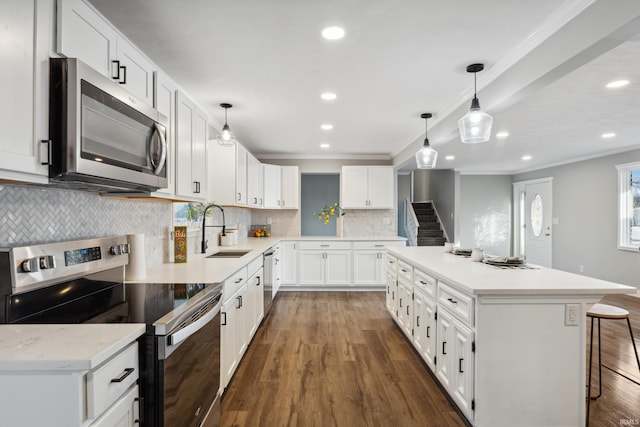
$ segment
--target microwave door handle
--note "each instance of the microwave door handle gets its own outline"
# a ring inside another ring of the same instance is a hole
[[[161,147],[161,152],[159,160],[156,163],[155,159],[151,158],[151,162],[154,169],[154,174],[159,175],[165,165],[167,152],[167,146],[165,137],[163,131],[159,127],[157,123],[154,123],[154,129],[155,129],[154,133],[158,135],[160,141]],[[150,137],[150,148],[153,143],[154,139]]]

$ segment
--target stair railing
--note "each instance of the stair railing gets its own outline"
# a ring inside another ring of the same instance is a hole
[[[432,200],[431,204],[433,208],[437,219],[444,236],[446,240],[444,241],[449,242],[451,242],[450,241],[445,228],[436,208],[435,203],[434,204]]]
[[[408,246],[417,246],[418,242],[418,233],[419,223],[412,204],[408,197],[404,201],[404,226],[407,237]]]

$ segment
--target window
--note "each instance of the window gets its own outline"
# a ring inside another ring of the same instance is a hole
[[[618,248],[624,250],[637,250],[640,246],[640,162],[625,164],[616,166],[619,178],[619,235]]]

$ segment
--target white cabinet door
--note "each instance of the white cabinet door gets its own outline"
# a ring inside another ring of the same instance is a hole
[[[247,153],[247,204],[252,207],[263,207],[263,193],[264,189],[263,182],[263,165],[251,153]]]
[[[397,318],[397,295],[398,291],[397,280],[395,274],[387,274],[387,286],[386,305],[388,310],[394,318]]]
[[[325,285],[325,264],[324,257],[325,251],[321,250],[301,250],[299,253],[299,285],[306,286]]]
[[[436,335],[437,339],[437,353],[436,374],[438,378],[447,390],[451,390],[451,369],[455,355],[453,351],[453,317],[445,310],[439,310],[438,314],[437,331]]]
[[[284,285],[295,285],[297,282],[297,259],[296,242],[281,242],[281,283]]]
[[[276,165],[265,164],[263,165],[264,175],[264,207],[268,209],[276,209],[280,208],[281,200],[281,167]]]
[[[379,285],[385,283],[384,268],[384,259],[383,252],[372,250],[354,250],[353,256],[354,276],[354,285]]]
[[[153,79],[155,68],[154,64],[145,56],[132,44],[121,36],[117,36],[117,55],[121,72],[121,76],[118,82],[124,86],[127,90],[137,97],[146,102],[150,105],[154,105],[153,92]]]
[[[236,174],[235,178],[236,182],[236,205],[247,205],[248,201],[247,188],[247,158],[248,152],[241,144],[236,144]]]
[[[378,209],[394,209],[394,188],[395,184],[393,167],[368,167],[368,207]]]
[[[435,372],[436,340],[436,305],[433,300],[420,291],[414,289],[414,345],[431,370]]]
[[[397,282],[397,296],[396,315],[396,319],[398,324],[404,333],[407,321],[404,311],[406,310],[407,302],[405,294],[406,294],[407,284],[405,283],[399,278]]]
[[[473,392],[474,370],[474,363],[473,342],[474,336],[473,331],[456,320],[454,320],[453,337],[453,356],[451,360],[453,364],[451,371],[452,383],[452,395],[458,406],[469,419],[473,419],[472,401],[474,396]]]
[[[67,57],[77,58],[99,72],[108,77],[115,78],[118,71],[117,65],[117,44],[118,34],[114,27],[91,7],[81,0],[58,0],[57,52]]]
[[[156,67],[146,56],[118,32],[114,26],[92,7],[82,0],[59,0],[58,5],[57,52],[67,57],[77,58],[104,75],[116,81],[134,95],[153,106],[153,75]]]
[[[347,285],[351,283],[351,251],[347,250],[332,250],[325,252],[325,270],[326,268],[325,277],[326,277],[325,284],[330,285]]]
[[[235,298],[231,298],[223,304],[221,312],[221,388],[226,388],[237,366],[239,360],[238,355],[236,341],[236,307],[237,303]]]
[[[298,209],[299,207],[299,166],[281,166],[281,208],[286,209]]]
[[[207,194],[206,189],[206,136],[207,132],[206,115],[183,93],[179,91],[176,94],[176,195],[197,200],[204,200]]]
[[[262,320],[264,313],[264,298],[262,282],[263,278],[263,270],[261,267],[255,274],[251,276],[247,282],[247,295],[246,300],[242,302],[246,308],[247,318],[247,325],[248,337],[249,343],[255,334]]]
[[[340,180],[341,200],[341,205],[343,209],[356,208],[366,208],[368,199],[368,171],[367,167],[351,166],[343,166],[342,168]]]
[[[2,48],[3,62],[0,68],[0,91],[4,101],[0,105],[0,114],[3,124],[3,131],[0,137],[0,178],[12,179],[43,183],[48,181],[47,153],[46,145],[40,142],[48,139],[48,133],[49,43],[53,35],[53,30],[50,23],[53,12],[51,2],[35,0],[8,0],[0,2],[0,26],[2,30],[3,50]]]
[[[132,427],[139,424],[140,410],[138,401],[139,395],[139,390],[137,385],[132,388],[93,423],[92,422],[91,427]]]
[[[159,112],[167,117],[168,121],[166,140],[167,144],[167,161],[166,165],[167,171],[167,187],[157,191],[160,193],[170,195],[175,194],[175,165],[176,161],[175,156],[175,119],[176,97],[177,85],[167,75],[160,71],[157,71],[154,79],[155,85],[155,107]]]

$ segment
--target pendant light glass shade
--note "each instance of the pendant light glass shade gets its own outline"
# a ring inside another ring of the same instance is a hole
[[[415,154],[417,166],[420,169],[431,169],[435,168],[437,160],[438,154],[430,145],[429,141],[427,137],[426,120],[431,117],[432,117],[432,113],[425,113],[420,116],[425,119],[425,138],[424,142],[423,147],[419,150]]]
[[[474,73],[474,95],[469,112],[459,119],[458,123],[461,140],[464,143],[470,144],[486,142],[490,139],[493,117],[482,111],[480,107],[479,101],[476,95],[476,73],[484,68],[483,64],[472,64],[467,67],[467,72]]]
[[[234,145],[237,141],[236,137],[231,131],[228,125],[227,120],[227,112],[228,108],[232,108],[232,105],[227,103],[223,103],[219,105],[225,109],[225,123],[221,131],[215,139],[217,143],[222,146],[229,147]]]

